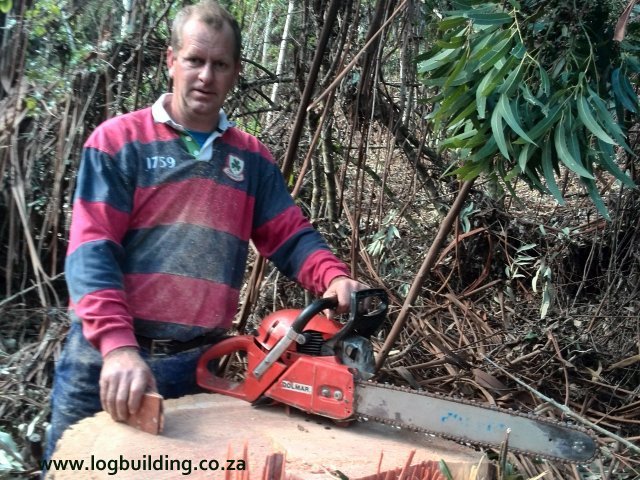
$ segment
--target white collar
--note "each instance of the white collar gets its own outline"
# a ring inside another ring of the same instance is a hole
[[[199,151],[195,152],[197,159],[203,161],[209,161],[212,157],[214,140],[220,136],[228,129],[235,126],[235,123],[229,120],[224,111],[220,108],[219,115],[218,126],[209,136]],[[187,132],[186,128],[174,121],[170,116],[165,107],[165,103],[170,97],[171,93],[165,93],[151,106],[153,120],[158,123],[164,123],[181,132]]]
[[[165,123],[180,131],[186,131],[186,128],[172,119],[165,107],[165,101],[168,101],[173,94],[171,93],[163,93],[156,101],[151,108],[154,121],[158,123]],[[229,120],[223,109],[220,109],[217,129],[213,133],[217,132],[221,134],[229,128],[235,126],[235,123]]]

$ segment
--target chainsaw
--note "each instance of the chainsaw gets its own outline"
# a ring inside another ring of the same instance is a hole
[[[197,383],[204,389],[255,403],[265,398],[303,411],[332,419],[340,424],[356,420],[374,421],[439,436],[462,443],[498,449],[507,442],[509,451],[545,459],[573,463],[587,463],[594,457],[597,449],[596,439],[590,432],[579,427],[534,415],[416,390],[376,383],[371,380],[375,372],[374,352],[370,338],[385,321],[388,305],[387,294],[378,288],[356,292],[352,295],[349,318],[344,325],[319,313],[337,306],[336,298],[324,298],[315,301],[302,310],[287,309],[274,312],[263,319],[255,335],[242,335],[230,337],[212,346],[201,356],[197,368]],[[246,370],[243,381],[236,381],[225,377],[216,371],[220,361],[236,353],[245,356]]]

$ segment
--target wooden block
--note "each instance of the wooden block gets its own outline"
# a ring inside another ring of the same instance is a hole
[[[127,424],[144,432],[156,435],[162,432],[164,420],[163,411],[163,397],[157,393],[149,392],[144,394],[139,410],[134,414],[129,416],[126,422]]]

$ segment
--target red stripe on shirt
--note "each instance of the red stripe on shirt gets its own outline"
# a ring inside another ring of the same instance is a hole
[[[251,218],[254,206],[254,199],[242,191],[222,185],[216,184],[213,180],[201,179],[190,179],[180,182],[163,184],[156,186],[136,189],[134,200],[134,210],[135,214],[131,219],[129,228],[133,229],[180,223],[185,223],[203,226],[228,233],[244,240],[248,240],[251,232],[251,223],[238,221],[238,218]]]
[[[332,280],[338,276],[350,276],[350,273],[345,264],[340,261],[333,253],[327,250],[318,250],[312,254],[306,259],[298,273],[297,280],[306,288],[317,294],[322,294],[327,288]]]
[[[225,285],[201,279],[182,277],[166,274],[155,273],[153,274],[129,274],[125,276],[125,288],[132,315],[136,318],[212,328],[220,327],[229,328],[236,313],[235,308],[240,292]]]
[[[145,144],[155,142],[172,140],[179,137],[178,132],[167,125],[163,124],[156,124],[152,118],[151,108],[147,108],[142,110],[129,113],[124,115],[128,117],[126,121],[122,121],[122,116],[112,118],[101,124],[101,128],[97,128],[87,140],[85,147],[91,148],[95,148],[112,156],[121,150],[124,145],[128,143],[139,142]]]
[[[310,223],[302,214],[297,206],[291,206],[255,230],[252,237],[256,246],[264,256],[270,256],[294,234],[305,228],[312,228]]]
[[[225,143],[235,148],[248,152],[258,154],[271,163],[275,163],[271,154],[267,148],[256,138],[247,134],[236,128],[230,128],[224,132],[222,139]]]
[[[71,306],[75,312],[83,321],[83,332],[88,341],[94,345],[104,355],[116,348],[127,346],[138,346],[134,335],[132,319],[129,313],[124,291],[108,289],[87,294],[76,304]]]
[[[67,255],[76,250],[82,244],[90,241],[101,240],[111,240],[119,244],[128,227],[128,214],[113,208],[107,204],[102,202],[92,202],[81,199],[77,199],[75,203],[73,209],[68,250]]]

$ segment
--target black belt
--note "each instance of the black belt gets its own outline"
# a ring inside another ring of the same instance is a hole
[[[137,342],[141,348],[153,356],[168,356],[205,346],[215,344],[227,336],[219,332],[209,332],[186,341],[182,341],[171,339],[154,339],[147,337],[136,335]]]

